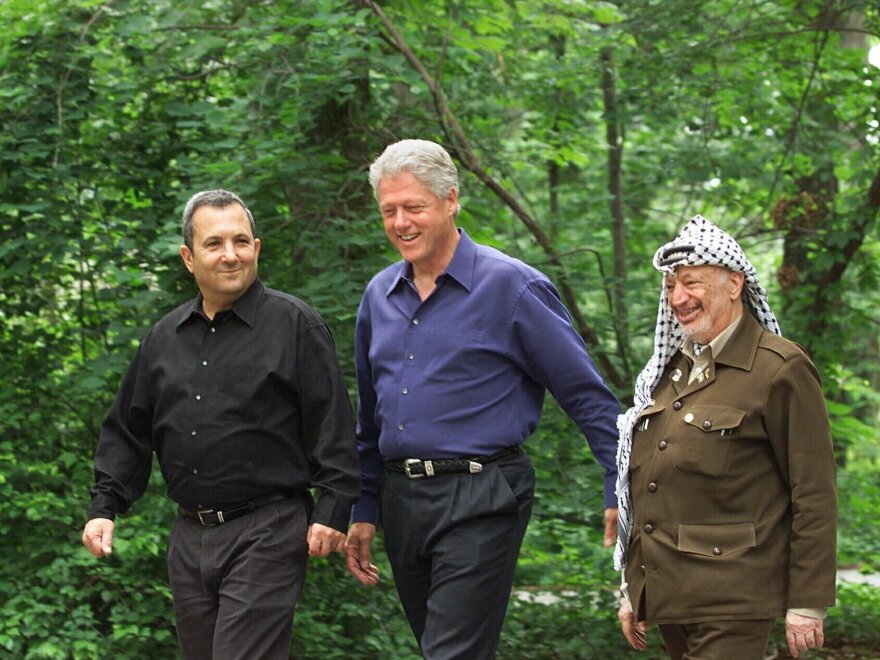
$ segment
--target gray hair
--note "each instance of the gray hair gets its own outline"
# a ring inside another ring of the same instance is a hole
[[[382,177],[394,177],[404,172],[409,172],[434,194],[441,199],[447,199],[453,189],[460,193],[460,187],[457,169],[448,152],[440,145],[431,141],[415,139],[405,139],[389,145],[371,165],[369,171],[369,180],[375,196]],[[460,203],[456,205],[455,216],[460,212]]]
[[[238,204],[243,208],[249,221],[252,233],[255,237],[255,222],[251,212],[237,194],[223,189],[201,191],[190,197],[185,206],[182,217],[182,232],[185,245],[191,250],[193,249],[193,233],[192,220],[197,209],[203,206],[210,206],[222,209],[233,204]]]

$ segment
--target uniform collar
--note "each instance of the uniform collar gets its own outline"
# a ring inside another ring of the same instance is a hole
[[[742,319],[723,347],[714,358],[715,364],[723,364],[745,370],[750,370],[754,362],[763,329],[754,317],[748,312],[744,311]]]

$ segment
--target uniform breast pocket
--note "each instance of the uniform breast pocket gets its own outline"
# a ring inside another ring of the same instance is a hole
[[[732,407],[717,405],[696,405],[679,412],[682,416],[672,443],[673,467],[681,472],[712,477],[718,477],[727,474],[737,433],[746,412]]]

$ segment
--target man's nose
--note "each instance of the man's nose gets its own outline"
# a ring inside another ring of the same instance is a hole
[[[685,287],[676,281],[669,290],[669,303],[674,306],[683,303],[687,298]]]
[[[400,207],[395,209],[395,213],[393,222],[395,226],[407,225],[408,219],[404,207]]]

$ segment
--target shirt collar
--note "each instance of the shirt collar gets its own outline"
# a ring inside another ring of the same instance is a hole
[[[265,287],[258,277],[240,298],[235,301],[229,311],[237,316],[250,327],[254,328],[258,302]],[[208,321],[202,307],[203,297],[201,292],[184,306],[181,317],[177,325],[178,328],[196,315]]]
[[[474,279],[474,274],[477,252],[477,245],[462,228],[458,228],[460,239],[450,262],[441,276],[445,275],[456,281],[468,292],[472,290]],[[397,288],[403,280],[412,281],[412,265],[405,260],[397,263],[397,271],[386,291],[386,297],[390,296]]]

